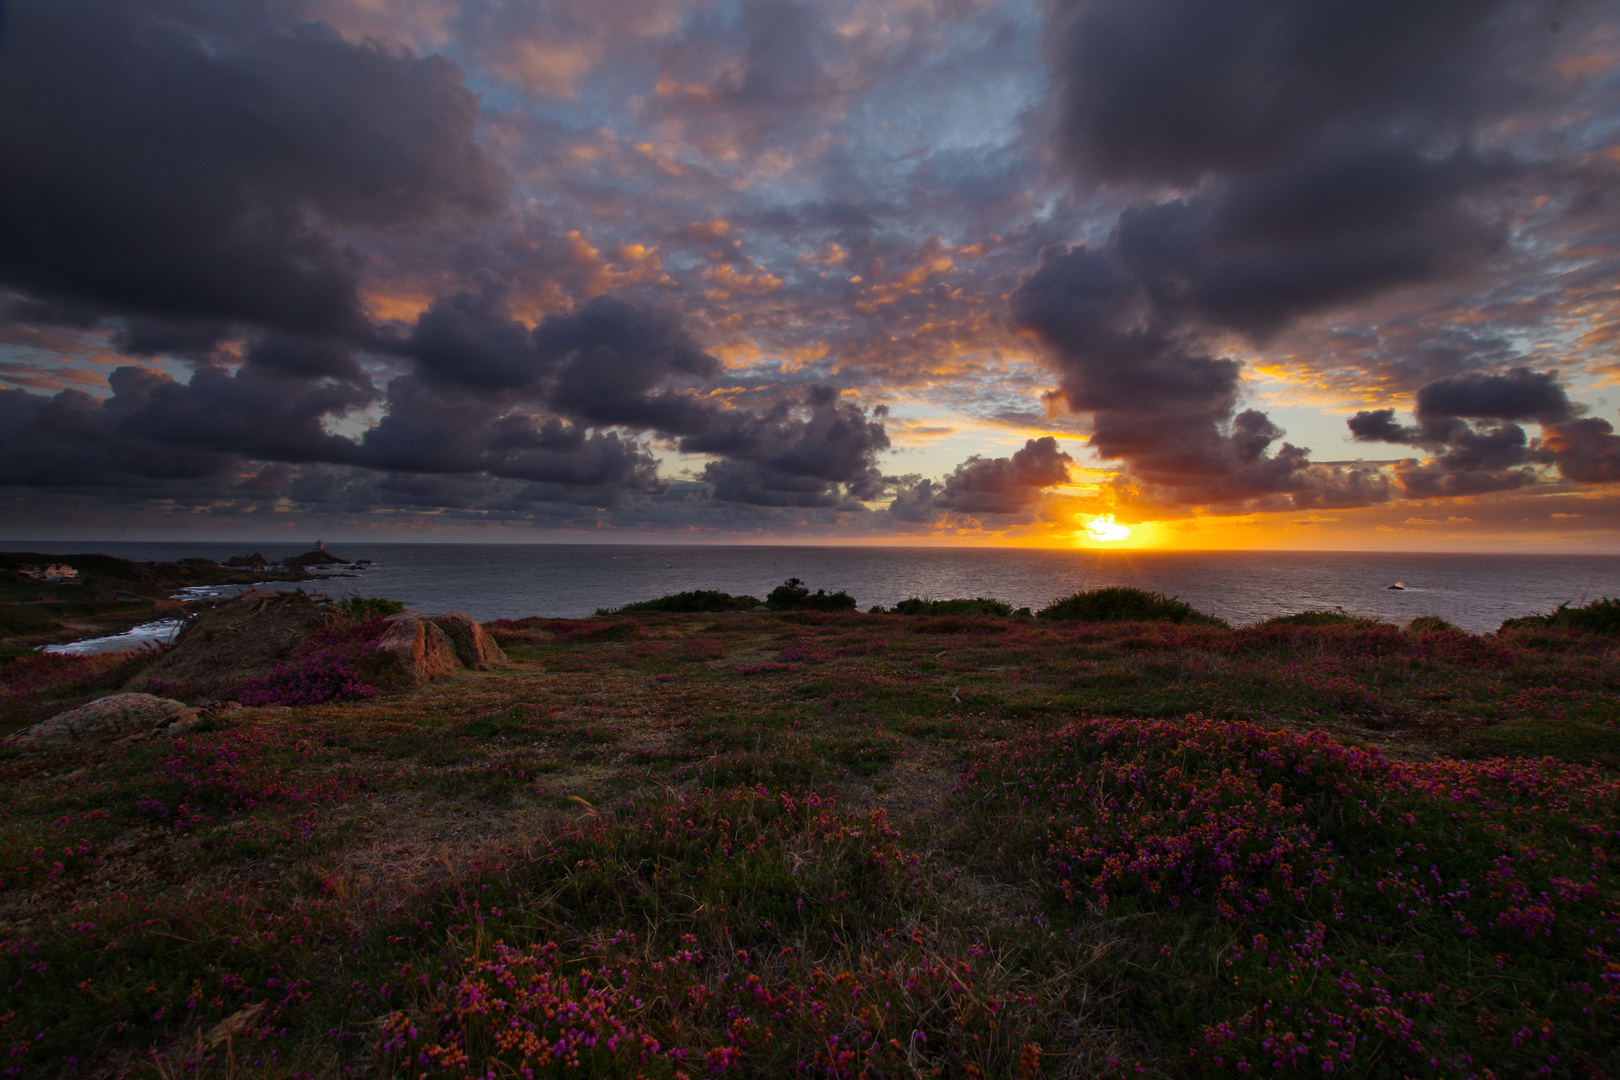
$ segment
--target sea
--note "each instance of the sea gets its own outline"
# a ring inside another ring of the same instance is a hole
[[[704,588],[761,597],[790,577],[813,589],[850,592],[861,610],[913,598],[989,597],[1032,610],[1075,592],[1113,585],[1135,586],[1176,597],[1238,626],[1304,610],[1338,610],[1402,624],[1418,615],[1436,615],[1472,632],[1495,631],[1504,619],[1620,594],[1620,556],[1322,552],[1183,552],[934,547],[434,544],[344,542],[327,544],[337,558],[372,563],[355,576],[273,587],[389,598],[423,611],[462,610],[481,620],[532,616],[574,618],[671,593]],[[310,543],[289,544],[0,541],[0,548],[61,555],[93,551],[139,561],[200,557],[216,560],[258,552],[273,560],[309,551]]]

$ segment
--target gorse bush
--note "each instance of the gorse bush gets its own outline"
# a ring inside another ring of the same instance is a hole
[[[1037,618],[1056,621],[1090,621],[1101,622],[1124,621],[1157,622],[1227,627],[1225,621],[1198,611],[1189,604],[1162,594],[1132,587],[1115,586],[1080,592],[1053,602],[1036,613]]]
[[[600,608],[595,610],[595,615],[602,616],[620,613],[637,612],[709,613],[752,609],[761,603],[757,598],[746,595],[734,595],[716,590],[693,590],[663,596],[655,599],[630,603],[618,608]]]
[[[774,611],[803,610],[834,612],[855,610],[856,599],[845,591],[829,594],[819,588],[813,595],[799,578],[790,578],[784,584],[773,589],[765,601],[765,606]]]
[[[334,608],[348,619],[358,622],[398,614],[406,609],[402,602],[381,598],[366,598],[357,593],[334,603]]]
[[[1620,599],[1601,598],[1579,607],[1572,607],[1566,602],[1548,614],[1536,614],[1507,620],[1502,623],[1499,631],[1544,629],[1581,631],[1591,633],[1620,634]]]
[[[901,601],[894,606],[893,613],[903,615],[957,615],[1010,617],[1013,613],[1011,605],[994,599],[982,598],[962,598],[943,600],[928,600],[913,598]]]

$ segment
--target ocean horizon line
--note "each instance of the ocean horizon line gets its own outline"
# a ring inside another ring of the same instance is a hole
[[[907,542],[818,542],[805,540],[697,541],[667,538],[655,540],[381,540],[366,537],[336,538],[317,537],[309,540],[266,539],[1,539],[0,549],[36,545],[52,546],[117,544],[134,546],[175,545],[312,548],[318,540],[330,545],[357,545],[391,547],[688,548],[941,551],[946,552],[1067,552],[1102,555],[1273,555],[1436,556],[1620,558],[1620,551],[1571,550],[1566,548],[1478,548],[1456,549],[1422,548],[1212,548],[1026,544],[950,544]]]

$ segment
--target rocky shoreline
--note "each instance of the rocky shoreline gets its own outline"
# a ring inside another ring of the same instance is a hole
[[[324,581],[334,577],[358,577],[357,568],[320,549],[278,565],[257,556],[241,560],[234,566],[196,558],[171,562],[139,562],[98,554],[52,556],[28,551],[0,552],[0,650],[15,654],[47,646],[121,634],[143,624],[165,618],[189,618],[218,604],[218,598],[176,598],[186,590]],[[22,572],[43,563],[69,566],[77,572],[72,580],[41,581]]]

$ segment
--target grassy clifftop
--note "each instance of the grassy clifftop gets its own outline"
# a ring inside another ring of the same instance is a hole
[[[492,625],[514,664],[401,695],[291,709],[245,709],[176,740],[1,760],[0,1031],[23,1075],[481,1075],[1162,1076],[1344,1073],[1366,1076],[1613,1075],[1620,952],[1615,639],[1549,625],[1485,637],[1332,618],[1235,629],[1209,624],[1064,622],[971,614],[880,615],[813,611],[629,612],[585,620],[529,619]],[[51,674],[5,666],[13,706]]]

